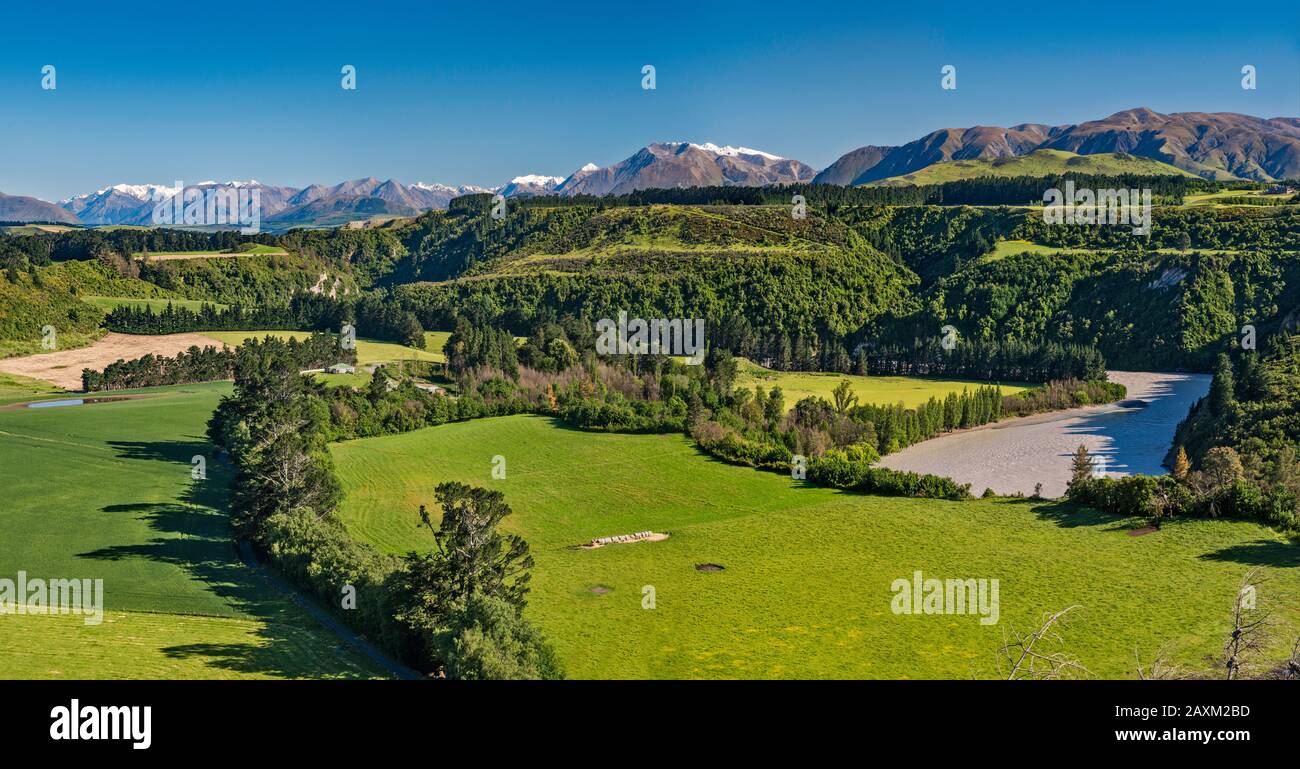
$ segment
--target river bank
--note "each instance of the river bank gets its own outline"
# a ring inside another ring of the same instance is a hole
[[[998,494],[1033,494],[1036,484],[1041,483],[1043,496],[1062,497],[1070,476],[1070,456],[1081,443],[1099,459],[1107,475],[1118,476],[1136,473],[1161,474],[1167,471],[1162,464],[1177,427],[1191,406],[1208,392],[1211,377],[1203,374],[1110,371],[1110,380],[1125,385],[1128,391],[1124,402],[1012,419],[928,440],[881,459],[881,467],[947,476],[961,483],[970,483],[972,493],[979,495],[988,487]]]

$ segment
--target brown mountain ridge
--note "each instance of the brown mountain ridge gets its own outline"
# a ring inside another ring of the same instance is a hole
[[[1026,155],[1037,149],[1059,149],[1083,155],[1118,152],[1153,159],[1213,180],[1239,178],[1263,181],[1300,178],[1300,118],[1260,118],[1234,113],[1189,112],[1162,114],[1143,107],[1118,112],[1103,119],[1073,125],[1051,126],[1027,123],[1006,128],[991,126],[940,129],[899,147],[865,146],[846,154],[816,176],[815,183],[858,185],[881,179],[911,173],[941,161]]]

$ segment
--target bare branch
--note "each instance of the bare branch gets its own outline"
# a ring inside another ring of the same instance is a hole
[[[1006,680],[1046,680],[1092,676],[1091,672],[1074,657],[1062,651],[1046,652],[1039,650],[1040,645],[1064,645],[1064,640],[1057,629],[1068,626],[1068,614],[1081,606],[1073,605],[1053,614],[1048,615],[1038,629],[1024,637],[1012,631],[1010,638],[1006,638],[1000,650],[1000,659],[1011,666]]]

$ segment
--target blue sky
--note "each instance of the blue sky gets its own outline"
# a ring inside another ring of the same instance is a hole
[[[1222,4],[1181,2],[1175,13],[1145,4],[1054,5],[905,3],[560,3],[461,0],[455,3],[316,3],[295,8],[272,3],[59,4],[57,12],[33,3],[5,9],[4,45],[0,47],[0,192],[56,199],[118,183],[248,179],[293,186],[370,176],[425,182],[497,184],[522,173],[567,174],[588,161],[607,166],[652,141],[679,139],[759,148],[823,167],[858,145],[902,143],[945,125],[1079,122],[1140,105],[1163,111],[1233,111],[1268,117],[1300,115],[1300,3]],[[943,64],[958,67],[957,91],[938,87]],[[1258,90],[1240,88],[1242,64],[1257,66]],[[57,90],[41,90],[41,66],[57,66]],[[641,90],[641,66],[657,67],[657,90]],[[340,68],[357,66],[358,88],[342,90]]]

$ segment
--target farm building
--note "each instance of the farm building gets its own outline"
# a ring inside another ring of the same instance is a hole
[[[356,370],[354,366],[344,363],[337,363],[330,366],[326,369],[327,373],[334,374],[350,374],[355,373]]]

